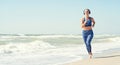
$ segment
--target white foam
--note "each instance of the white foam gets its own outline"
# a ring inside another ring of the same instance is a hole
[[[82,36],[80,35],[47,35],[45,36],[36,36],[38,37],[34,36],[37,38],[58,38],[62,37],[69,38],[82,38]],[[32,37],[34,37],[33,35]]]
[[[113,49],[116,48],[120,48],[120,44],[117,42],[112,42],[106,43],[102,42],[104,43],[98,43],[92,44],[94,54],[95,53],[101,53],[105,50]]]
[[[115,37],[113,38],[108,38],[108,40],[110,40],[114,42],[120,42],[120,37]]]
[[[46,42],[40,41],[36,40],[38,41],[34,41],[29,43],[9,43],[6,45],[0,45],[0,53],[19,53],[17,52],[22,53],[35,52],[35,51],[47,49],[51,48],[55,48],[55,46],[53,46]]]

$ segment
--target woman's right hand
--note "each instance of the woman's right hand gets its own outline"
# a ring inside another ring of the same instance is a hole
[[[81,23],[82,27],[81,25],[82,28],[85,27],[86,21],[84,21],[84,18],[82,18],[80,19]]]

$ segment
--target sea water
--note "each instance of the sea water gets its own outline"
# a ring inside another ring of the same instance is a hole
[[[59,35],[55,34],[0,34],[0,65],[57,65],[72,61],[78,60],[86,58],[88,54],[87,53],[86,47],[84,43],[81,35],[79,34],[63,34]],[[115,51],[120,51],[120,35],[94,35],[94,37],[91,43],[92,45],[92,50],[93,54],[101,54],[106,52],[106,51],[110,52]]]

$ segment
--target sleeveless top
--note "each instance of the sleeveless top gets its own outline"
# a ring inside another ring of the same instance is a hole
[[[84,17],[84,23],[86,20],[86,22],[85,26],[88,27],[86,26],[91,26],[92,25],[92,21],[90,16],[88,20],[87,21]]]

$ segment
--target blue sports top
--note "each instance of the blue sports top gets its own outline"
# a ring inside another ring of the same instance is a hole
[[[90,16],[88,20],[87,21],[84,17],[84,23],[86,20],[86,22],[85,26],[88,27],[86,26],[91,26],[92,24],[91,18]]]

